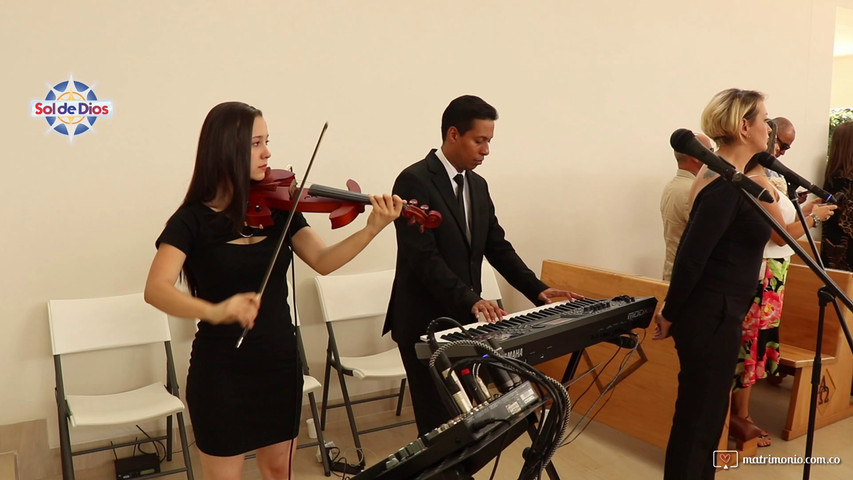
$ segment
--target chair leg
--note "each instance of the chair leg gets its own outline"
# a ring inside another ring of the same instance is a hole
[[[396,415],[400,417],[406,389],[406,378],[402,378],[401,382],[398,399],[397,404]]]
[[[325,429],[327,409],[328,402],[330,374],[332,365],[331,364],[331,359],[329,351],[327,349],[327,354],[323,386],[323,395],[321,411],[320,431]]]
[[[318,443],[325,475],[326,477],[331,476],[328,454],[325,446],[325,442],[323,436],[322,429],[316,429]],[[312,415],[315,425],[318,423],[318,418],[319,416],[316,401],[312,391],[308,395]]]
[[[75,480],[74,470],[71,450],[70,435],[67,419],[64,414],[60,411],[59,426],[60,446],[62,473],[63,480]]]
[[[343,397],[343,399],[352,433],[356,450],[361,454],[363,452],[359,437],[359,435],[355,421],[355,418],[350,399],[346,385],[345,377],[342,371],[338,369],[338,375]],[[362,455],[362,462],[364,461]]]
[[[194,478],[190,456],[189,445],[187,437],[187,434],[182,412],[176,414],[182,448],[182,452],[188,480],[194,480]]]
[[[166,416],[166,461],[172,461],[173,441],[173,429],[172,415]]]
[[[68,407],[66,403],[60,355],[53,355],[56,384],[54,392],[57,409],[60,444],[61,463],[63,480],[75,480],[74,472],[72,450],[70,438]]]

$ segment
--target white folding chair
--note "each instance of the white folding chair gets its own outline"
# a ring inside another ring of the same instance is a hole
[[[184,405],[179,396],[167,315],[144,302],[142,293],[121,296],[65,300],[49,300],[48,307],[55,375],[63,480],[74,480],[73,456],[166,439],[166,461],[172,460],[172,415],[176,415],[184,462],[184,466],[170,471],[144,475],[136,478],[144,478],[184,472],[189,480],[193,480],[193,475],[183,414]],[[133,390],[107,394],[67,394],[65,387],[65,377],[62,367],[62,360],[82,353],[130,347],[157,343],[164,344],[166,371],[162,380]],[[131,425],[161,417],[166,417],[166,426],[164,435],[82,450],[72,451],[69,427]]]
[[[315,276],[322,313],[327,326],[328,336],[321,428],[325,428],[327,409],[345,406],[356,449],[362,450],[359,435],[413,423],[414,420],[393,423],[370,429],[359,430],[356,424],[352,405],[392,398],[397,398],[396,416],[400,416],[406,388],[406,374],[398,350],[394,348],[368,355],[358,356],[341,356],[335,333],[335,325],[344,322],[368,321],[385,315],[387,308],[394,276],[394,270],[386,270],[377,272],[347,275]],[[362,380],[400,380],[399,393],[375,395],[357,400],[350,399],[346,377]],[[337,373],[344,401],[334,404],[328,404],[330,374],[333,368]]]
[[[323,465],[325,476],[331,476],[329,457],[326,449],[315,397],[315,393],[323,387],[316,378],[310,375],[302,338],[298,311],[294,308],[296,293],[294,289],[290,287],[291,297],[290,307],[291,309],[291,315],[295,325],[297,338],[297,345],[303,372],[303,394],[308,397],[311,411],[312,418],[314,423],[317,437],[316,441],[298,445],[297,448],[302,448],[318,446],[321,454],[321,461]]]

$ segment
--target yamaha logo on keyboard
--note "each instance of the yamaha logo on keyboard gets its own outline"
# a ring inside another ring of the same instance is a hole
[[[522,359],[523,357],[523,347],[519,348],[518,348],[505,352],[504,356],[507,357],[515,359]]]

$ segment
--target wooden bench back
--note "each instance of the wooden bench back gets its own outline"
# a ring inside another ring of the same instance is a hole
[[[809,244],[806,238],[802,238],[798,240],[798,243],[811,258],[813,253]],[[792,263],[801,265],[805,265],[805,264],[798,254],[794,254],[791,259]],[[816,240],[815,243],[819,253],[821,246],[821,241]]]
[[[643,348],[648,361],[624,379],[615,390],[607,403],[607,407],[598,412],[596,420],[656,446],[665,449],[671,424],[677,390],[679,365],[672,338],[657,342],[651,339],[654,331],[654,322],[644,333],[640,332]],[[668,283],[660,280],[567,263],[545,260],[542,269],[542,280],[550,286],[567,289],[592,298],[610,298],[623,294],[637,297],[654,296],[659,300],[659,308],[667,292]],[[591,378],[586,377],[570,387],[570,393],[573,397],[575,411],[586,411],[601,391],[592,384],[592,391],[578,399],[576,397],[590,386]],[[604,365],[618,347],[607,343],[601,343],[585,349],[590,361],[582,361],[577,373],[582,372],[595,364]],[[538,365],[537,368],[553,378],[561,378],[568,362],[568,356]],[[601,372],[603,384],[608,383],[618,369],[612,364]],[[638,364],[639,358],[635,355],[630,365]]]
[[[606,298],[624,294],[636,297],[653,296],[657,298],[660,306],[666,295],[668,287],[668,282],[639,275],[630,275],[596,268],[553,261],[545,259],[542,270],[542,281],[550,286],[558,286],[592,298]]]
[[[806,266],[791,263],[788,274],[780,330],[781,344],[794,346],[813,351],[815,348],[818,318],[819,314],[818,290],[824,283]],[[824,340],[822,346],[822,354],[836,355],[842,339],[840,324],[833,305],[829,303],[826,309],[824,325]],[[853,274],[849,272],[829,269],[828,272],[833,281],[849,296],[853,295]],[[843,304],[839,303],[845,320],[849,326],[853,317]],[[847,349],[846,343],[842,346]]]
[[[672,338],[657,342],[650,338],[655,328],[653,323],[645,333],[642,343],[648,361],[621,382],[604,408],[596,415],[596,420],[660,448],[665,448],[671,423],[677,391],[679,364]],[[662,303],[669,283],[655,279],[567,263],[545,260],[542,269],[542,280],[550,286],[567,289],[594,298],[605,298],[623,294],[635,296],[655,296]],[[822,284],[806,266],[791,264],[781,325],[782,355],[796,353],[794,346],[814,352],[818,308],[817,291]],[[818,407],[818,425],[824,425],[853,414],[853,409],[848,402],[853,361],[831,304],[826,312],[823,353],[837,357],[837,361],[824,367],[824,374],[833,394],[830,403]],[[793,438],[803,434],[808,413],[808,374],[801,388],[794,386],[784,438]],[[603,342],[586,349],[592,363],[582,362],[579,373],[592,365],[605,362],[612,356],[615,346]],[[560,379],[568,358],[552,360],[536,367],[550,376]],[[853,273],[832,270],[830,276],[844,292],[853,293]],[[585,411],[600,391],[593,386],[593,392],[575,401],[575,411]],[[586,378],[571,386],[570,393],[576,395],[590,385],[590,380]],[[842,311],[849,326],[853,321],[853,317],[842,305]],[[612,376],[612,367],[603,371],[604,383]],[[807,352],[800,356],[809,359]]]
[[[593,298],[602,298],[622,294],[634,296],[653,296],[657,298],[660,306],[664,299],[668,288],[668,282],[639,275],[631,275],[601,269],[547,260],[543,262],[542,279],[547,285],[563,287]],[[816,331],[818,316],[818,290],[823,284],[819,279],[807,266],[792,263],[789,269],[780,331],[781,343],[813,351],[815,347]],[[824,325],[824,342],[822,348],[823,353],[835,355],[840,345],[841,333],[840,324],[834,309],[831,304],[827,307]],[[829,269],[830,276],[847,295],[853,297],[853,273]],[[840,304],[845,320],[849,327],[853,322],[853,317],[844,306]]]

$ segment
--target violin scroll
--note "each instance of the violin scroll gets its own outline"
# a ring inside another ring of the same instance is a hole
[[[442,216],[439,211],[430,210],[428,205],[419,205],[417,200],[411,198],[403,208],[400,215],[408,219],[407,224],[410,225],[418,224],[420,232],[423,233],[426,228],[437,228],[442,222]]]

